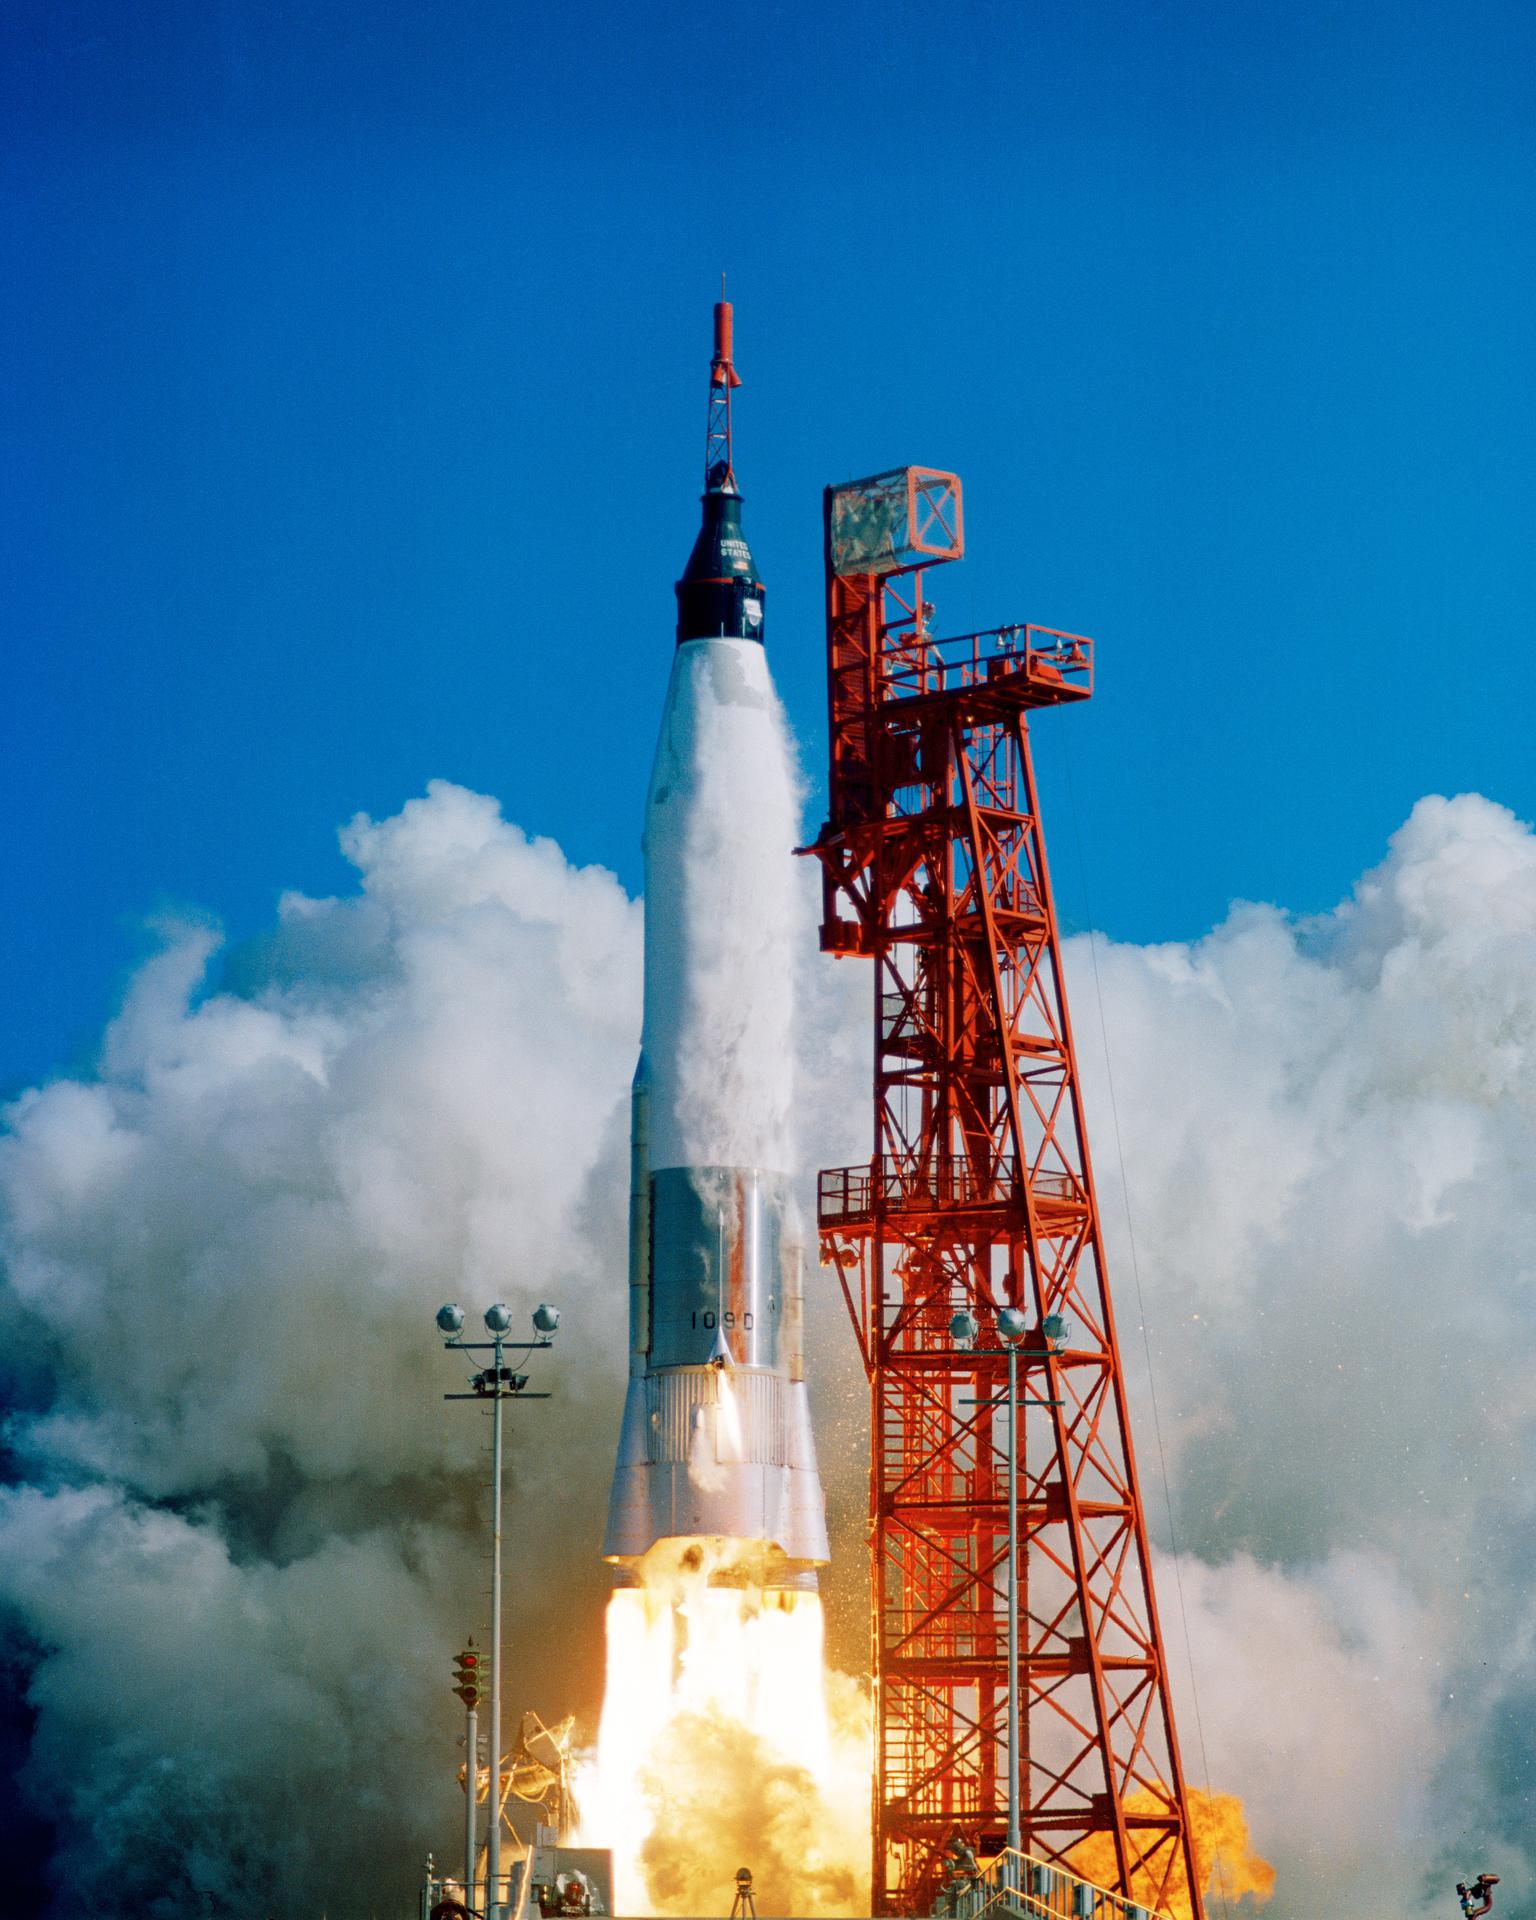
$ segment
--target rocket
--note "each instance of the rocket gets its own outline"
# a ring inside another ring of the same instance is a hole
[[[802,1242],[789,1167],[792,1042],[794,778],[765,650],[765,590],[744,534],[731,446],[732,308],[716,304],[701,526],[677,587],[676,645],[648,795],[643,840],[645,882],[644,1021],[632,1096],[629,1273],[631,1366],[603,1551],[621,1585],[636,1580],[635,1563],[660,1541],[705,1548],[717,1579],[749,1576],[771,1588],[813,1588],[829,1550],[802,1357]]]

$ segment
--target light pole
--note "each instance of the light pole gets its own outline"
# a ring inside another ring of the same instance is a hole
[[[531,1315],[537,1339],[521,1343],[506,1340],[513,1319],[506,1305],[498,1302],[486,1309],[483,1320],[492,1337],[489,1341],[472,1342],[461,1339],[465,1316],[457,1302],[440,1307],[435,1319],[446,1349],[469,1353],[492,1351],[494,1363],[471,1376],[471,1392],[444,1395],[444,1399],[492,1402],[492,1493],[489,1784],[485,1912],[495,1920],[505,1896],[501,1870],[501,1782],[502,1666],[501,1658],[503,1401],[510,1399],[544,1399],[548,1394],[526,1392],[527,1374],[517,1374],[504,1363],[507,1351],[524,1354],[549,1348],[560,1320],[558,1309],[543,1303]],[[475,1756],[471,1756],[467,1787],[474,1784]]]
[[[1008,1778],[1008,1850],[1022,1853],[1020,1759],[1019,1660],[1017,1445],[1017,1410],[1019,1405],[1056,1406],[1060,1402],[1029,1397],[1021,1401],[1018,1394],[1018,1349],[1027,1332],[1026,1316],[1019,1308],[1005,1307],[996,1311],[997,1330],[1004,1345],[999,1349],[978,1349],[975,1345],[980,1329],[975,1313],[964,1307],[951,1316],[949,1331],[955,1346],[980,1358],[1003,1357],[1007,1358],[1006,1443],[1008,1536],[1007,1600]],[[1065,1347],[1069,1331],[1059,1314],[1045,1318],[1041,1328],[1047,1350],[1058,1355]],[[968,1403],[980,1407],[997,1407],[996,1400]]]

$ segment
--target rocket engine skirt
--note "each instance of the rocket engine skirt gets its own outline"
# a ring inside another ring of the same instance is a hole
[[[708,1367],[684,1369],[630,1380],[603,1555],[615,1561],[636,1560],[659,1541],[687,1538],[763,1544],[784,1567],[775,1584],[814,1584],[813,1568],[829,1559],[824,1514],[805,1384],[771,1374]]]
[[[635,1314],[634,1338],[648,1338],[648,1350],[634,1353],[604,1547],[605,1558],[635,1560],[659,1540],[703,1537],[761,1543],[784,1562],[784,1583],[828,1559],[824,1512],[805,1383],[800,1376],[800,1247],[788,1224],[789,1185],[781,1176],[740,1168],[666,1168],[650,1176],[649,1235],[642,1277],[647,1309]]]

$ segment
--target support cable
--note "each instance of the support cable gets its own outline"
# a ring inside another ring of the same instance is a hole
[[[1106,1080],[1121,1181],[1122,1197],[1147,1372],[1154,1438],[1167,1518],[1177,1598],[1207,1802],[1214,1799],[1182,1577],[1181,1554],[1162,1433],[1160,1414],[1119,1117],[1098,960],[1096,931],[1089,898],[1084,845],[1069,752],[1063,747],[1062,762],[1077,854],[1086,934],[1091,958],[1100,1031],[1106,1069]],[[1231,1916],[1220,1847],[1215,1848],[1213,1858],[1223,1915]]]

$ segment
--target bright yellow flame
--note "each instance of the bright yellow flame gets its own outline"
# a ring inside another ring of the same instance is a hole
[[[760,1914],[844,1915],[868,1912],[870,1733],[868,1701],[853,1682],[825,1670],[820,1596],[750,1584],[711,1587],[708,1576],[724,1566],[743,1578],[741,1563],[691,1544],[687,1555],[654,1551],[642,1565],[643,1586],[614,1592],[607,1615],[607,1682],[597,1755],[576,1773],[581,1842],[614,1849],[616,1912],[627,1915],[727,1913],[738,1866],[751,1868]]]
[[[717,1394],[717,1437],[716,1458],[721,1461],[740,1461],[743,1456],[742,1435],[740,1414],[728,1373],[723,1367],[716,1370]]]
[[[1251,1893],[1259,1906],[1275,1892],[1276,1870],[1252,1849],[1243,1803],[1236,1796],[1190,1789],[1187,1795],[1197,1871],[1207,1897],[1214,1889],[1231,1902]],[[1067,1861],[1070,1871],[1101,1887],[1117,1885],[1113,1836],[1107,1832],[1092,1835],[1072,1848]],[[1161,1892],[1150,1871],[1135,1875],[1130,1898],[1171,1915],[1173,1920],[1190,1920],[1192,1908],[1182,1890],[1171,1897]],[[1131,1795],[1125,1803],[1128,1813],[1161,1812],[1169,1805],[1166,1797],[1149,1791]]]

